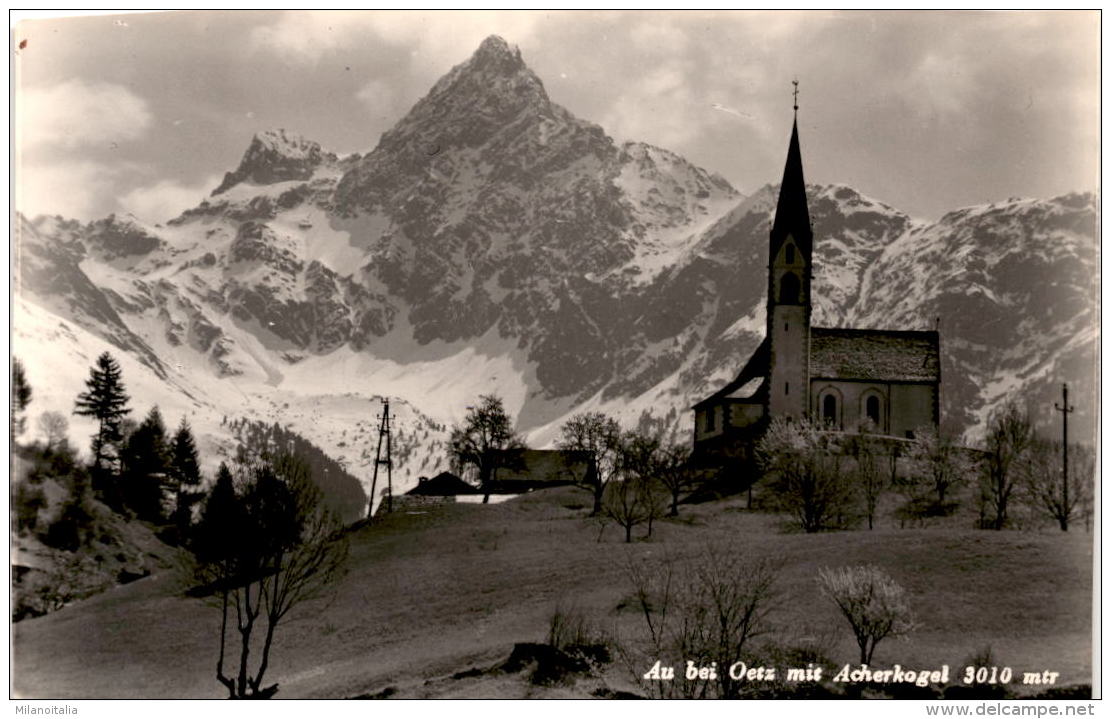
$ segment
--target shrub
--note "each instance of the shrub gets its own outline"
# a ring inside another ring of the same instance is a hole
[[[548,644],[558,649],[564,650],[571,646],[589,643],[593,640],[592,627],[583,612],[578,607],[560,602],[556,605],[550,618],[547,639]]]
[[[844,526],[845,522],[852,514],[854,489],[847,472],[842,467],[844,456],[840,447],[816,424],[808,420],[790,421],[777,417],[771,424],[757,446],[757,455],[762,466],[773,475],[772,488],[782,510],[792,513],[805,533],[815,533],[827,528]]]
[[[744,685],[729,676],[728,667],[750,655],[749,641],[767,631],[767,615],[774,606],[776,574],[775,566],[767,560],[753,561],[735,547],[711,545],[691,561],[679,563],[672,560],[641,565],[630,562],[628,572],[633,588],[633,605],[642,617],[641,631],[628,646],[618,645],[618,650],[633,677],[645,692],[663,698],[738,698]],[[669,657],[684,663],[676,666],[674,680],[662,681],[644,678],[645,669],[660,660],[667,661]],[[709,667],[715,661],[718,669],[716,678],[686,680],[684,670],[687,660],[700,667]]]
[[[63,558],[49,571],[31,570],[13,586],[12,609],[13,622],[43,615],[61,608],[70,602],[90,596],[105,589],[105,581],[98,575],[97,564],[93,558],[80,555],[68,555]]]
[[[70,479],[70,492],[58,515],[48,529],[43,539],[44,543],[54,548],[72,552],[89,544],[98,533],[104,536],[108,530],[98,519],[91,502],[91,493],[88,475],[82,470],[78,470]]]
[[[866,565],[835,569],[824,568],[819,571],[819,583],[822,593],[835,603],[851,627],[860,651],[860,664],[869,664],[879,642],[888,637],[903,637],[914,628],[911,611],[903,587],[878,567]]]
[[[555,606],[549,621],[547,645],[590,668],[607,663],[611,660],[609,639],[604,632],[598,630],[579,607],[559,601]]]
[[[32,532],[36,529],[39,511],[47,506],[47,500],[42,489],[21,481],[15,490],[14,503],[14,508],[16,516],[17,531],[22,532],[27,531]]]

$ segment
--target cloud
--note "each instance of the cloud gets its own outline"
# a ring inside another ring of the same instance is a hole
[[[683,62],[672,62],[652,69],[628,84],[612,104],[601,123],[606,130],[621,140],[644,141],[674,150],[697,137],[705,120],[705,109],[709,103],[699,101],[688,82]]]
[[[357,99],[374,115],[396,120],[398,115],[407,107],[406,101],[396,84],[382,79],[375,79],[363,85],[356,93]]]
[[[61,215],[65,217],[87,221],[92,219],[110,191],[111,182],[118,176],[119,171],[96,162],[80,161],[62,164],[40,164],[21,167],[16,176],[16,210],[31,218],[41,215]]]
[[[99,82],[88,83],[80,80],[70,80],[48,87],[26,89],[20,96],[22,107],[17,104],[17,130],[22,150],[57,148],[66,149],[134,140],[142,136],[152,124],[153,117],[146,101],[121,85]]]
[[[154,170],[151,166],[132,162],[107,163],[88,160],[69,160],[62,162],[44,162],[22,163],[16,172],[16,210],[31,218],[41,215],[57,215],[89,222],[110,212],[131,213],[144,222],[161,223],[198,204],[218,183],[221,176],[213,173],[193,185],[171,180],[152,181],[135,187],[137,178],[150,177]]]
[[[655,22],[638,22],[632,28],[629,35],[634,47],[642,51],[646,50],[657,53],[664,52],[672,53],[686,51],[690,43],[689,37],[683,28],[678,25]]]
[[[389,45],[408,49],[412,62],[419,66],[428,66],[430,71],[442,74],[445,62],[450,66],[466,59],[487,35],[499,34],[512,44],[523,44],[530,40],[544,16],[540,13],[522,12],[469,11],[465,12],[437,11],[374,12],[334,11],[302,12],[284,12],[275,23],[252,29],[247,44],[252,51],[272,53],[291,63],[316,64],[328,53],[359,48],[376,39]]]
[[[178,215],[183,211],[198,204],[219,182],[221,177],[215,173],[194,184],[185,184],[170,180],[164,180],[151,185],[136,187],[120,197],[118,203],[122,211],[131,213],[144,222],[153,223],[161,223]]]
[[[965,58],[929,52],[923,56],[917,67],[912,70],[906,84],[910,91],[907,98],[922,111],[935,115],[948,116],[963,114],[968,110],[978,85],[971,69],[973,64],[965,61]]]

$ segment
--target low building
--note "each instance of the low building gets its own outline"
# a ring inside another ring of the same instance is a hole
[[[418,485],[405,494],[412,496],[438,496],[443,497],[465,495],[475,495],[481,493],[477,488],[452,473],[444,471],[430,479],[425,477],[419,478]]]
[[[538,489],[569,485],[584,481],[592,470],[588,455],[581,453],[569,453],[559,450],[524,449],[518,452],[504,452],[504,460],[495,472],[490,488],[491,494],[520,494]]]

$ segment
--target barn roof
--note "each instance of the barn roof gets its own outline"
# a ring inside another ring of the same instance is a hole
[[[582,480],[588,469],[588,456],[579,453],[556,450],[524,449],[519,453],[520,463],[508,461],[497,469],[494,480],[490,483],[494,493],[515,493],[548,486],[556,486]]]
[[[479,494],[480,491],[457,476],[449,472],[443,472],[430,479],[421,478],[417,486],[408,492],[409,495],[442,496],[471,495]]]
[[[847,379],[885,381],[936,382],[940,379],[939,349],[939,334],[935,331],[901,331],[813,327],[810,338],[810,378]]]

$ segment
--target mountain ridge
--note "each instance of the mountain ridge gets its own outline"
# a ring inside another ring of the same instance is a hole
[[[238,410],[303,407],[291,427],[353,465],[366,460],[340,436],[339,419],[324,426],[306,398],[343,404],[339,416],[375,416],[372,397],[393,396],[413,404],[413,432],[425,432],[435,449],[415,450],[411,473],[447,466],[437,426],[448,426],[479,393],[501,393],[533,445],[550,445],[566,415],[591,408],[614,413],[626,424],[689,432],[689,406],[731,378],[762,336],[767,238],[777,187],[769,184],[744,197],[725,181],[667,150],[636,142],[616,143],[599,127],[553,104],[518,50],[496,37],[450,71],[367,153],[341,157],[294,133],[264,131],[254,136],[238,166],[199,204],[159,227],[116,216],[84,225],[57,220],[20,221],[18,271],[27,298],[162,371],[197,399],[197,408],[231,401]],[[992,409],[1012,393],[1048,402],[1061,377],[1069,377],[1080,397],[1094,386],[1095,314],[1090,292],[1098,271],[1095,199],[1087,192],[959,209],[926,223],[844,185],[807,186],[816,245],[815,325],[926,328],[942,317],[943,413],[971,441]],[[977,328],[976,316],[1020,317],[1013,327]],[[27,347],[44,351],[36,327],[18,335]],[[1095,424],[1093,409],[1077,415],[1077,428]],[[1058,349],[1067,331],[1080,338]]]

